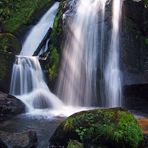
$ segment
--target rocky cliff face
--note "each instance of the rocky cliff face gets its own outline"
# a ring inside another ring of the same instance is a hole
[[[124,76],[124,80],[125,84],[145,83],[147,83],[148,81],[148,39],[148,20],[147,22],[148,14],[148,9],[146,4],[144,0],[139,1],[127,0],[123,2],[123,14],[122,18],[121,37],[121,64],[121,68],[123,72]]]

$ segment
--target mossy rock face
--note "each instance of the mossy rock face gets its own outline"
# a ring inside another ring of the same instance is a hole
[[[53,145],[57,146],[62,145],[67,146],[68,142],[71,140],[77,140],[85,145],[83,146],[86,147],[89,145],[101,146],[105,147],[114,148],[136,148],[141,147],[141,145],[143,141],[143,136],[142,131],[139,125],[133,115],[126,110],[119,108],[115,108],[113,109],[98,109],[87,111],[80,112],[73,115],[68,118],[58,127],[53,135],[50,140],[51,145]]]
[[[47,76],[49,83],[52,88],[50,89],[54,88],[55,82],[57,78],[58,74],[59,66],[62,53],[61,50],[62,50],[64,35],[64,31],[63,26],[64,28],[63,18],[63,14],[66,10],[66,0],[61,0],[60,3],[56,17],[55,17],[53,26],[50,37],[50,41],[48,49],[48,53],[45,53],[45,57],[46,55],[46,54],[50,53],[46,61],[46,63],[43,63],[42,66],[45,71],[47,71]]]
[[[16,37],[11,34],[7,33],[0,33],[0,90],[2,90],[6,92],[8,92],[9,89],[9,85],[11,77],[11,73],[12,67],[15,57],[15,55],[17,55],[20,51],[21,47]]]

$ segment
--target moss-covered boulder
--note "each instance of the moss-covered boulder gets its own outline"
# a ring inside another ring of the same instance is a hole
[[[11,77],[11,73],[13,62],[15,58],[15,55],[19,53],[21,48],[21,46],[18,41],[16,37],[13,35],[9,33],[0,33],[0,90],[2,90],[6,92],[8,92],[9,88],[9,85]]]
[[[58,127],[53,135],[50,139],[50,143],[51,145],[60,146],[67,146],[70,140],[77,140],[82,143],[83,143],[84,147],[92,146],[96,147],[101,146],[111,148],[136,148],[141,147],[143,140],[143,136],[142,131],[137,122],[137,121],[131,113],[124,109],[119,108],[116,108],[112,109],[98,109],[87,111],[80,112],[73,115],[68,118]]]

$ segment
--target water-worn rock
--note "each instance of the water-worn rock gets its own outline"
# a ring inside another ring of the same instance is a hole
[[[25,110],[25,105],[19,100],[13,96],[6,94],[2,92],[0,92],[0,120],[3,120],[9,118],[7,117],[11,117],[24,112]]]
[[[119,108],[116,108],[112,109],[98,109],[87,111],[80,112],[73,115],[68,118],[58,127],[53,135],[49,140],[51,145],[60,146],[62,145],[67,146],[67,145],[70,140],[76,140],[82,143],[87,148],[89,145],[102,146],[102,145],[106,147],[113,148],[126,148],[124,147],[136,148],[140,147],[141,148],[143,140],[143,134],[141,129],[137,121],[132,114],[127,111],[127,110]]]
[[[37,136],[36,132],[32,131],[25,132],[19,133],[9,133],[2,131],[0,131],[0,138],[4,141],[5,141],[6,144],[13,148],[36,148],[38,144]]]
[[[0,148],[7,148],[6,144],[0,139]]]

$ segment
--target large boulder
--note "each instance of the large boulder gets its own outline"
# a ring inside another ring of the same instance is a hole
[[[6,94],[2,92],[0,92],[0,121],[8,118],[9,117],[16,116],[14,115],[20,114],[24,112],[25,112],[25,105],[19,100],[13,96]]]
[[[143,134],[141,129],[137,121],[132,114],[127,111],[127,110],[119,108],[116,108],[112,109],[98,109],[87,111],[80,112],[73,115],[68,118],[57,128],[55,132],[50,139],[50,145],[55,146],[67,146],[70,140],[76,140],[82,143],[83,143],[84,147],[88,147],[95,146],[93,147],[104,146],[110,148],[123,148],[127,147],[134,148],[142,147],[143,138]]]
[[[0,132],[0,138],[8,145],[10,146],[8,147],[15,148],[36,148],[38,144],[38,141],[36,132],[32,131],[23,132],[19,133],[9,133],[1,131]]]
[[[21,46],[19,42],[15,36],[9,33],[0,33],[0,90],[6,92],[10,91],[9,90],[10,83],[11,79],[11,73],[13,64],[15,59],[15,55],[16,55],[20,52]]]

